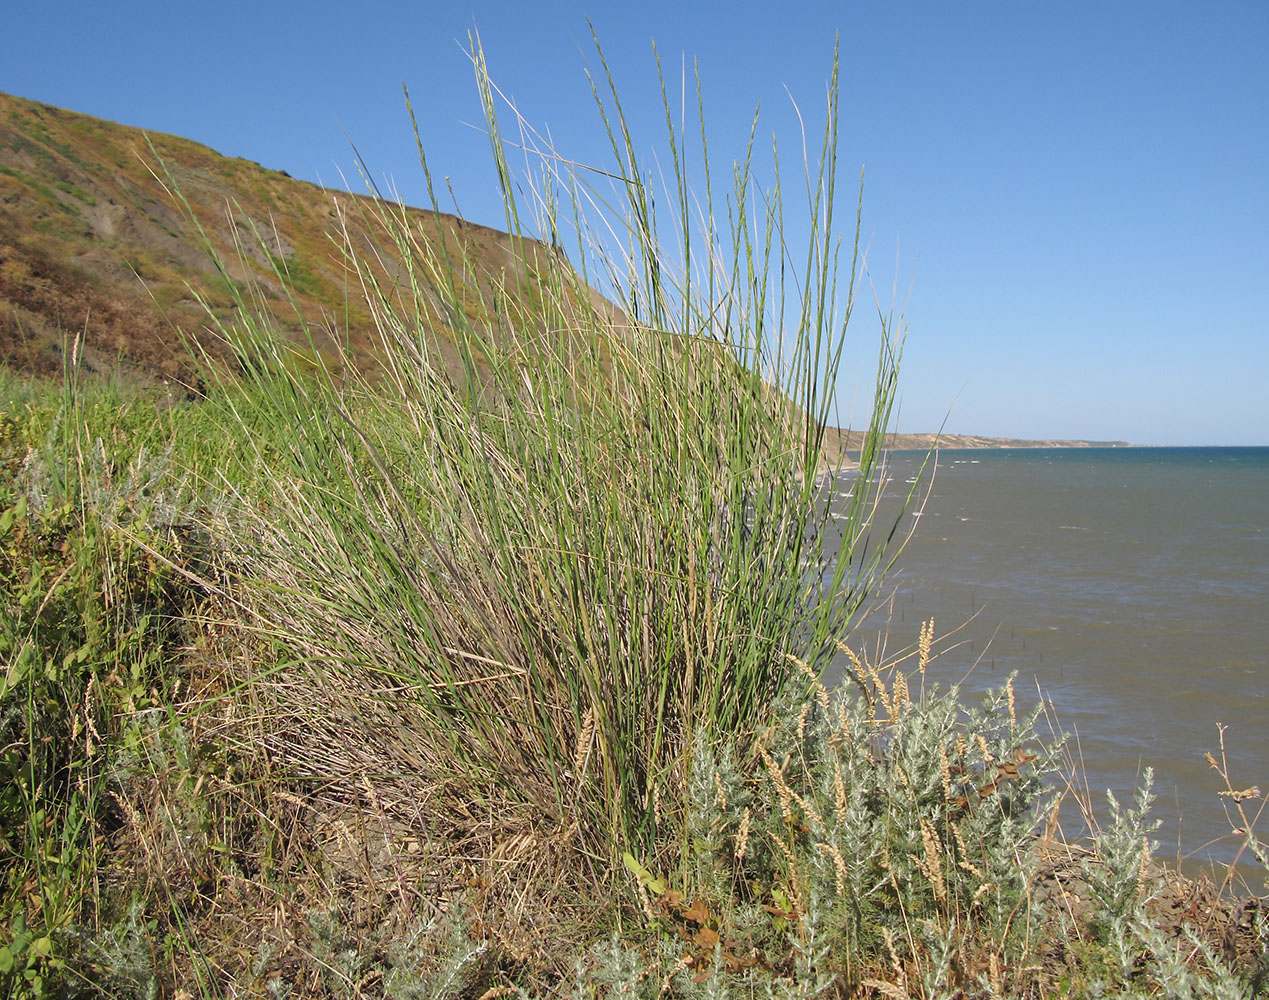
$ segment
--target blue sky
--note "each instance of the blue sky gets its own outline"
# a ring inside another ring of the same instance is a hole
[[[0,37],[0,90],[152,130],[176,133],[305,179],[360,189],[345,131],[379,179],[388,178],[409,203],[426,202],[400,87],[409,86],[434,173],[449,177],[460,209],[470,218],[497,226],[502,216],[484,137],[466,124],[481,118],[471,67],[462,47],[477,26],[493,76],[533,124],[548,127],[560,151],[584,162],[602,162],[605,151],[584,71],[596,61],[585,18],[593,21],[639,139],[653,150],[662,120],[651,42],[672,76],[695,59],[701,70],[714,169],[741,154],[756,104],[763,147],[777,134],[787,164],[799,144],[790,94],[813,122],[820,120],[836,34],[841,35],[842,163],[846,191],[865,168],[864,229],[871,278],[885,299],[897,281],[909,324],[898,427],[974,434],[1128,440],[1139,444],[1269,444],[1269,58],[1269,5],[1262,2],[846,2],[581,4],[576,2],[382,3],[357,10],[344,3],[191,5],[121,2],[29,4]],[[852,331],[857,350],[839,384],[841,412],[860,414],[877,333],[866,300]]]

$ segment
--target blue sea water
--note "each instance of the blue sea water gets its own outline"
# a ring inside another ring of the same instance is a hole
[[[914,533],[852,640],[878,656],[914,644],[921,621],[934,617],[941,650],[929,676],[973,688],[996,686],[1014,671],[1020,701],[1050,700],[1057,727],[1072,734],[1095,807],[1105,814],[1105,788],[1128,802],[1148,765],[1154,772],[1162,854],[1228,862],[1239,848],[1220,777],[1204,759],[1205,751],[1219,755],[1221,725],[1232,779],[1237,790],[1254,785],[1269,793],[1269,448],[1096,448],[941,451],[925,505],[904,518]],[[891,454],[886,492],[892,505],[912,487],[925,453]],[[1082,825],[1072,802],[1062,818],[1074,831]],[[1258,831],[1269,842],[1268,809]]]

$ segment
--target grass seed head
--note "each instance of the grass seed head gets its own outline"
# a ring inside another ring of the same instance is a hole
[[[834,814],[839,826],[846,828],[848,820],[848,799],[842,770],[839,761],[833,760],[834,774]]]
[[[820,841],[816,846],[821,853],[826,855],[831,859],[834,866],[836,887],[839,898],[847,901],[846,880],[846,865],[843,855],[836,844]]]
[[[740,825],[735,838],[734,855],[737,863],[742,862],[746,853],[750,831],[751,817],[751,808],[746,807],[743,814]]]
[[[596,726],[596,711],[593,705],[586,710],[578,740],[573,763],[573,774],[576,785],[580,787],[584,781],[586,769],[589,761],[591,746]]]
[[[940,742],[939,749],[940,779],[944,795],[945,802],[950,803],[953,799],[953,793],[951,777],[950,763],[946,749]]]
[[[932,617],[921,625],[918,644],[919,661],[919,671],[923,677],[931,657],[931,650],[934,631],[934,618]]]
[[[936,900],[941,903],[947,902],[946,884],[942,868],[942,846],[933,827],[924,817],[919,820],[924,857],[915,859],[917,866],[926,876],[931,885]]]

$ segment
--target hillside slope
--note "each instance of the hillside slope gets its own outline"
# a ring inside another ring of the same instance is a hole
[[[352,245],[380,283],[400,280],[399,261],[372,199],[323,189],[247,160],[227,158],[191,140],[132,128],[0,93],[0,362],[33,374],[56,375],[62,370],[64,346],[82,334],[79,359],[86,370],[111,370],[140,383],[187,381],[193,376],[182,334],[195,336],[213,353],[228,353],[205,332],[209,319],[199,297],[221,318],[231,318],[236,306],[231,281],[242,294],[254,282],[282,332],[296,335],[306,323],[316,351],[344,343],[358,365],[373,354],[373,322],[343,247]],[[417,239],[435,246],[441,238],[473,264],[464,279],[471,294],[463,307],[478,326],[488,320],[490,286],[506,281],[515,295],[530,299],[540,269],[567,265],[558,251],[441,213],[402,208]],[[436,345],[447,366],[457,374],[457,353],[443,339]],[[222,277],[207,251],[198,226],[229,272]],[[286,274],[292,295],[287,295],[277,273]]]

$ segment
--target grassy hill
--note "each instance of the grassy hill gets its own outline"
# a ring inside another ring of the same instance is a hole
[[[210,351],[227,357],[223,344],[206,332],[212,313],[221,323],[232,323],[241,297],[253,285],[278,327],[306,350],[335,355],[337,344],[357,363],[371,363],[373,322],[347,254],[355,251],[373,279],[391,286],[403,277],[374,199],[323,189],[247,160],[229,158],[188,139],[137,129],[0,93],[0,362],[32,374],[57,375],[62,370],[64,345],[82,333],[81,362],[86,370],[112,371],[141,384],[191,380],[188,349],[178,330],[195,337]],[[442,213],[403,208],[404,218],[417,239],[434,246],[442,241],[474,266],[459,279],[465,283],[464,306],[472,322],[489,327],[492,285],[509,284],[512,297],[528,301],[543,269],[568,265],[559,251]],[[450,338],[441,333],[436,345],[446,366],[457,375],[462,367]],[[226,263],[222,275],[209,250]]]

